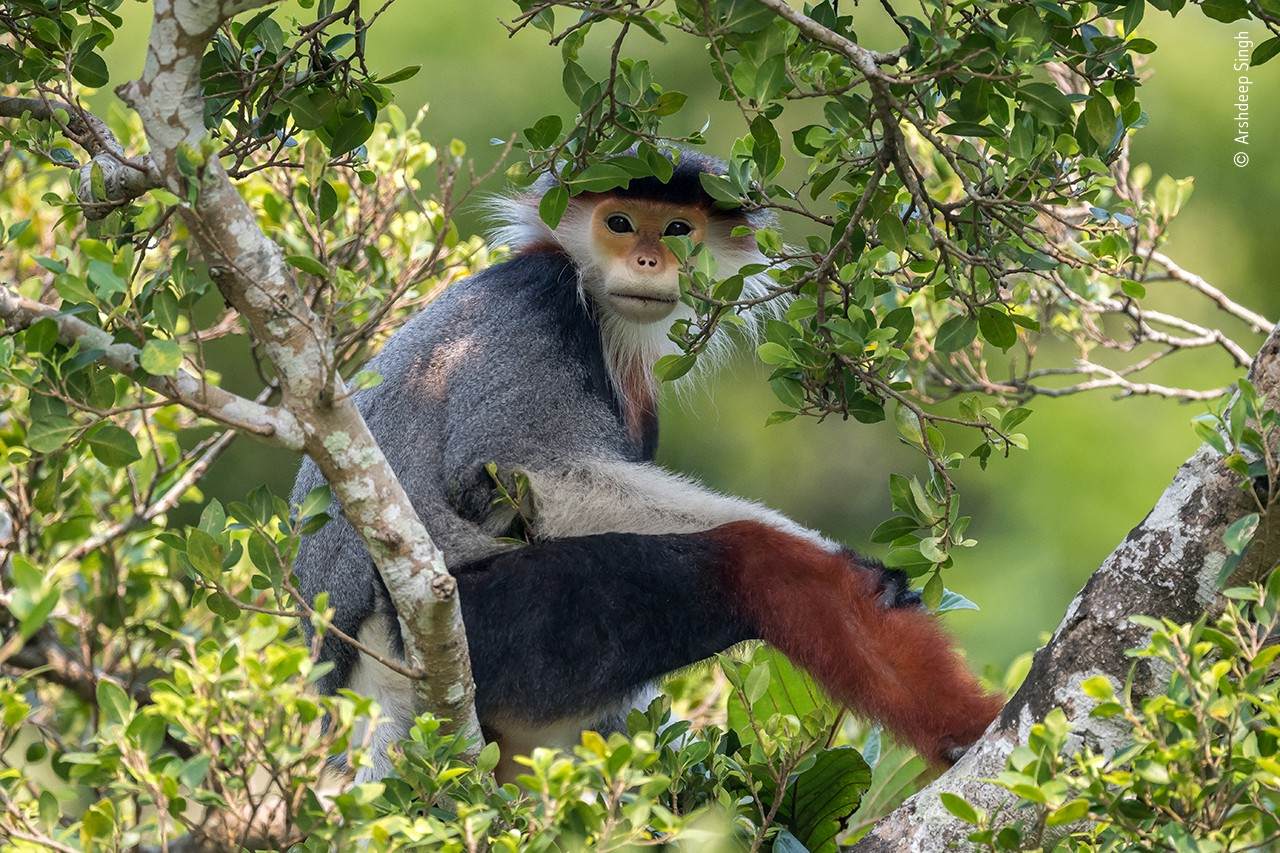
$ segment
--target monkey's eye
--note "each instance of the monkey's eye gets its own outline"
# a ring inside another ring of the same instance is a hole
[[[620,214],[611,214],[605,221],[606,227],[612,232],[618,234],[624,234],[634,232],[634,227],[631,221],[627,216]]]
[[[664,236],[685,236],[690,234],[693,229],[692,225],[686,221],[677,219],[670,222],[667,226],[664,232]]]

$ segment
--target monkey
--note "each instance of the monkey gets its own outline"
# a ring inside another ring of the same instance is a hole
[[[494,242],[510,246],[511,258],[451,285],[396,332],[367,366],[384,381],[357,394],[355,402],[451,570],[458,573],[466,634],[472,647],[482,727],[508,754],[573,743],[584,728],[610,729],[657,694],[652,666],[638,681],[625,656],[673,662],[744,635],[761,634],[827,675],[823,682],[873,715],[880,715],[936,758],[967,743],[994,716],[994,707],[926,616],[892,598],[874,614],[867,603],[881,584],[854,578],[884,575],[852,558],[842,546],[759,503],[719,493],[656,464],[658,391],[651,365],[674,348],[667,330],[694,312],[682,298],[678,263],[661,239],[681,235],[707,247],[727,274],[767,261],[756,247],[754,232],[772,221],[759,211],[719,204],[702,188],[702,173],[725,174],[725,164],[695,151],[672,149],[670,178],[635,177],[622,189],[573,195],[555,229],[539,217],[539,201],[556,180],[546,175],[528,190],[497,198]],[[300,591],[309,599],[327,591],[335,626],[382,653],[403,654],[398,622],[383,583],[354,528],[339,516],[302,541],[293,567]],[[319,654],[333,666],[317,683],[323,693],[347,687],[378,700],[385,717],[372,735],[372,765],[357,772],[361,782],[391,772],[387,749],[406,734],[417,712],[411,683],[329,632]],[[668,622],[656,601],[675,605],[660,582],[666,574],[700,590],[701,607],[680,609],[704,634],[680,653],[655,654]],[[593,642],[544,641],[540,663],[523,654],[523,672],[485,650],[522,646],[519,632],[573,619],[591,621]],[[526,477],[536,506],[523,522],[533,545],[511,552],[507,543],[517,519],[509,507],[496,505],[492,467]],[[649,597],[644,619],[613,606],[609,622],[591,618],[585,598]],[[819,591],[821,578],[853,591],[841,599],[861,615],[842,621]],[[543,592],[534,578],[562,579],[571,575],[583,586],[572,601]],[[324,480],[313,462],[305,458],[293,489],[295,502]],[[761,272],[744,278],[743,299],[765,296],[773,280]],[[788,622],[763,603],[774,593],[787,603]],[[807,623],[797,600],[832,619]],[[870,649],[882,650],[881,660],[852,643],[852,627]],[[558,665],[580,678],[540,678]],[[878,685],[855,696],[835,685]],[[838,679],[833,657],[844,654],[848,670]],[[749,336],[760,315],[747,313],[743,326]],[[899,622],[914,627],[897,648]],[[779,566],[778,584],[770,586],[768,564]],[[507,611],[515,601],[528,612],[523,619]],[[917,664],[904,658],[902,647],[921,657]],[[601,678],[612,690],[591,692]],[[949,709],[968,717],[961,726]]]

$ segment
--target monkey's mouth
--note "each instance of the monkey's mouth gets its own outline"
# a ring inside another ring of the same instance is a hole
[[[646,294],[619,292],[609,293],[613,298],[649,307],[668,306],[666,307],[674,306],[677,301],[677,297],[671,297],[657,296]]]

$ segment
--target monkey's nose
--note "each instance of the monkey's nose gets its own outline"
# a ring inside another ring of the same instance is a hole
[[[659,260],[655,255],[645,254],[639,254],[634,258],[637,265],[643,268],[656,268],[659,264]]]

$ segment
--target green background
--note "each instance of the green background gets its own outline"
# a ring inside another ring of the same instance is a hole
[[[962,553],[947,583],[979,603],[982,611],[954,613],[946,618],[976,664],[1001,666],[1042,642],[1088,575],[1151,507],[1175,470],[1197,445],[1188,421],[1206,407],[1148,398],[1115,400],[1105,391],[1032,403],[1036,414],[1024,424],[1032,450],[994,462],[986,472],[967,467],[958,477],[978,547]],[[1150,162],[1154,175],[1196,176],[1196,192],[1170,234],[1169,254],[1237,299],[1274,318],[1280,315],[1280,294],[1276,288],[1275,203],[1280,200],[1280,151],[1276,151],[1280,62],[1245,72],[1253,80],[1250,146],[1234,144],[1236,32],[1244,30],[1261,42],[1263,27],[1219,24],[1189,6],[1176,20],[1149,7],[1139,32],[1161,46],[1149,61],[1150,80],[1138,93],[1150,120],[1134,143],[1134,163]],[[885,425],[795,422],[764,427],[775,402],[760,373],[745,358],[664,409],[660,460],[719,489],[759,499],[870,554],[869,531],[888,514],[887,478],[894,469],[923,474],[923,467]],[[397,88],[406,114],[428,102],[425,135],[443,148],[451,138],[462,139],[483,166],[495,157],[488,140],[511,135],[552,110],[572,117],[560,86],[560,54],[538,30],[509,38],[502,24],[517,8],[508,0],[401,1],[384,16],[369,39],[372,66],[383,74],[416,63],[422,72]],[[740,128],[733,111],[717,101],[701,43],[685,36],[664,46],[637,34],[632,52],[651,58],[657,79],[692,96],[671,130],[688,130],[710,117],[712,150],[725,150]],[[288,492],[297,460],[245,441],[223,457],[206,482],[208,494],[235,500],[263,479],[278,492]],[[1153,379],[1202,387],[1225,384],[1236,375],[1224,356],[1205,350],[1178,355]],[[116,83],[140,71],[148,5],[126,6],[131,25],[108,53]],[[1151,304],[1212,321],[1208,303],[1173,284],[1149,287]],[[879,11],[865,5],[852,11],[863,41],[876,48],[897,46]],[[586,57],[589,68],[601,68],[609,31],[593,34]],[[811,120],[803,107],[789,109],[779,124],[796,127]],[[481,231],[485,225],[476,209],[459,221],[465,232]],[[1250,350],[1260,341],[1235,324],[1224,325]],[[1044,348],[1040,360],[1067,363],[1073,353]],[[1232,156],[1241,149],[1252,157],[1244,169],[1233,165]],[[247,370],[227,381],[253,384]],[[977,441],[963,436],[966,451]]]

